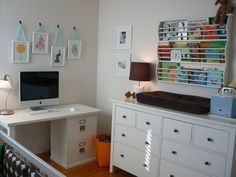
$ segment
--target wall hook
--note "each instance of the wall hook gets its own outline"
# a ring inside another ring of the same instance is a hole
[[[60,26],[61,25],[57,24],[57,28],[60,28]]]
[[[76,27],[74,25],[73,29],[76,30]]]
[[[39,24],[40,28],[42,25],[42,23],[40,21]]]
[[[22,24],[22,22],[23,21],[19,20],[19,24]]]

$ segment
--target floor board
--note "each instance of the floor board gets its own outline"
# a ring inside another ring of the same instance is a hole
[[[48,163],[59,171],[63,173],[65,176],[70,177],[134,177],[134,176],[128,173],[121,170],[118,170],[112,174],[110,173],[108,168],[98,168],[96,161],[91,162],[80,166],[68,169],[67,170],[62,167],[50,159],[50,154],[48,153],[43,153],[38,155],[39,157]]]

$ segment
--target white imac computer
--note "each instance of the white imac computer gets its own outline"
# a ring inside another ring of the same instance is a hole
[[[25,72],[20,72],[20,77],[19,84],[20,82],[19,96],[20,102],[22,107],[29,108],[30,108],[34,111],[45,109],[41,107],[43,106],[54,105],[59,103],[59,72],[57,71],[23,71]]]

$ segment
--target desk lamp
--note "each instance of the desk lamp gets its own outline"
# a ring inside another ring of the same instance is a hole
[[[130,72],[129,79],[130,80],[140,81],[138,83],[138,85],[134,85],[134,92],[136,93],[143,92],[144,90],[144,86],[140,86],[140,82],[143,81],[150,81],[151,79],[151,75],[150,71],[151,67],[150,63],[138,62],[131,62]]]
[[[12,110],[8,110],[7,107],[8,96],[10,95],[12,88],[13,83],[12,79],[10,75],[4,75],[2,79],[0,79],[0,90],[8,91],[7,95],[5,99],[5,108],[4,110],[0,110],[0,115],[10,115],[14,114],[14,111]],[[10,79],[10,83],[9,81]]]

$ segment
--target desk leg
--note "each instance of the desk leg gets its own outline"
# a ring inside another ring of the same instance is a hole
[[[9,136],[14,139],[15,139],[15,126],[11,126],[13,127],[9,127],[7,130],[7,132],[8,136]]]

